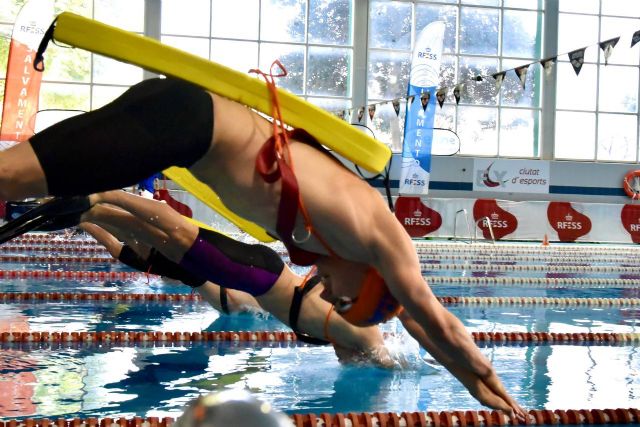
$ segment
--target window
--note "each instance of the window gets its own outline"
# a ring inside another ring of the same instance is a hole
[[[492,74],[502,70],[508,70],[540,59],[542,50],[541,41],[543,15],[542,0],[466,0],[415,1],[371,1],[369,12],[368,102],[376,104],[376,116],[372,121],[367,118],[377,137],[389,144],[397,152],[401,144],[404,111],[402,107],[399,118],[387,100],[405,97],[411,63],[411,53],[417,34],[432,21],[444,21],[445,29],[439,88],[448,88],[444,107],[436,109],[435,127],[450,129],[458,132],[461,142],[461,154],[472,155],[530,157],[538,155],[538,131],[539,127],[541,86],[540,70],[529,66],[524,89],[513,71],[507,73],[499,92]],[[459,83],[465,84],[459,104],[457,106],[451,90]],[[481,76],[483,81],[475,81],[476,76]]]
[[[640,57],[639,46],[630,47],[632,34],[640,28],[640,3],[617,0],[594,0],[578,2],[563,0],[559,3],[558,67],[556,109],[555,158],[634,162],[638,160],[638,89]],[[584,62],[578,76],[564,53],[585,47]],[[621,37],[606,64],[604,53],[597,43],[617,37]]]
[[[326,109],[344,108],[351,106],[352,90],[351,86],[353,47],[353,0],[236,0],[232,2],[224,0],[192,0],[185,9],[185,2],[178,0],[162,0],[162,42],[223,64],[244,73],[256,67],[267,72],[274,60],[279,59],[287,70],[288,76],[276,79],[278,86],[301,96]]]
[[[69,116],[72,112],[60,110],[75,110],[88,111],[99,107],[112,100],[133,84],[143,79],[142,69],[132,66],[79,49],[73,49],[50,43],[45,56],[45,70],[42,78],[39,107],[41,111],[36,118],[36,131]],[[55,14],[67,11],[98,20],[131,31],[142,33],[144,29],[144,0],[55,0],[54,5]],[[0,14],[0,34],[7,36],[0,39],[0,85],[4,88],[10,35],[16,16],[25,2],[21,0],[5,1]]]
[[[434,126],[456,131],[461,139],[461,155],[483,156],[536,157],[551,151],[556,159],[638,162],[640,157],[638,100],[640,73],[640,43],[631,49],[630,36],[640,28],[640,2],[625,0],[239,0],[153,0],[55,0],[56,12],[70,11],[136,32],[160,38],[163,42],[246,73],[254,67],[266,71],[277,58],[287,67],[288,76],[277,79],[278,85],[336,114],[349,108],[362,112],[362,121],[373,129],[377,137],[398,152],[402,145],[405,101],[415,37],[429,23],[437,20],[445,22],[445,38],[438,87],[448,89],[444,105],[437,108]],[[143,70],[81,50],[50,45],[47,53],[40,100],[41,109],[89,110],[102,106],[144,77]],[[2,93],[11,27],[24,0],[0,0],[0,89]],[[584,64],[577,76],[566,53],[586,46]],[[546,77],[538,61],[550,50],[558,57],[552,74]],[[597,42],[621,36],[606,65],[604,55]],[[37,123],[52,123],[71,113],[39,113]],[[513,68],[529,64],[524,87]],[[453,87],[465,83],[458,104],[453,97]],[[507,71],[499,91],[493,73]],[[145,24],[145,7],[153,8],[149,17]],[[391,100],[401,101],[398,115]],[[372,115],[366,113],[368,104],[376,107]],[[550,103],[544,104],[548,93],[555,94]]]

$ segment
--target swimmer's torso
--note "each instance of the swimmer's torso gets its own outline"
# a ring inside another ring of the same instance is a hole
[[[266,183],[256,171],[255,162],[260,149],[273,132],[272,124],[245,107],[214,95],[214,141],[211,149],[203,159],[190,168],[194,175],[212,187],[221,198],[227,207],[239,215],[260,225],[274,235],[281,189],[280,180],[273,184]],[[388,210],[379,194],[332,158],[307,144],[295,142],[290,145],[296,177],[304,203],[309,211],[313,225],[337,254],[349,259],[362,259],[369,256],[367,245],[355,246],[356,241],[366,243],[371,229],[369,223],[375,212]],[[327,254],[326,249],[314,238],[299,247],[318,253]],[[298,216],[295,235],[301,237],[306,235],[300,213]],[[369,197],[371,192],[375,192],[377,197]],[[316,185],[325,181],[330,185]]]

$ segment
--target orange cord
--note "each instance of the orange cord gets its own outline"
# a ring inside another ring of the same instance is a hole
[[[324,328],[324,338],[325,340],[330,342],[335,345],[335,340],[330,336],[329,331],[329,320],[333,311],[334,311],[334,307],[335,306],[331,305],[326,315],[323,330]]]
[[[306,285],[308,281],[317,271],[317,268],[314,264],[303,278],[302,282],[299,286],[300,289],[303,289]]]
[[[284,123],[280,107],[275,81],[275,77],[285,77],[288,73],[285,67],[277,58],[271,65],[270,70],[268,74],[258,69],[252,69],[248,72],[257,74],[263,77],[269,90],[272,100],[273,133],[275,150],[277,157],[282,158],[290,167],[295,175],[295,170],[292,157],[290,153],[288,133]],[[303,217],[306,229],[310,235],[314,235],[327,250],[331,256],[337,256],[328,244],[313,227],[311,219],[305,205],[301,194],[299,192],[298,197],[298,202],[299,210]],[[278,73],[274,75],[274,67],[281,69]]]

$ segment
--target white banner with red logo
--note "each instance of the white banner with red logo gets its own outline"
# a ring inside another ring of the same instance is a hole
[[[428,191],[431,169],[431,158],[434,122],[436,107],[436,89],[439,83],[439,78],[445,28],[445,23],[441,21],[434,21],[427,25],[418,35],[412,56],[412,61],[408,88],[402,156],[401,174],[399,190],[400,194],[411,195],[426,195]]]
[[[395,215],[412,237],[448,237],[506,240],[542,240],[546,237],[551,241],[572,242],[576,241],[595,242],[640,243],[640,204],[573,203],[554,201],[531,201],[515,202],[490,199],[444,199],[409,197],[400,197],[396,200]]]
[[[474,170],[473,191],[511,192],[526,193],[541,193],[545,194],[549,192],[550,172],[550,165],[549,161],[533,160],[486,159],[478,158],[474,160]]]
[[[38,110],[39,93],[42,73],[34,71],[33,64],[36,51],[46,29],[52,24],[54,9],[52,0],[33,0],[26,3],[20,11],[15,21],[9,50],[0,136],[0,146],[6,146],[14,143],[26,141],[34,134],[35,124],[35,117]]]

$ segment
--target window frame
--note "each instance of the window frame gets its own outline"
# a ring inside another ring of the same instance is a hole
[[[597,99],[595,110],[586,110],[595,114],[595,145],[592,159],[578,159],[556,156],[556,116],[558,111],[573,111],[569,109],[557,109],[557,69],[555,65],[549,74],[541,73],[540,67],[533,61],[546,58],[557,58],[558,62],[566,61],[565,52],[558,53],[559,22],[561,13],[558,0],[540,0],[542,4],[538,10],[543,16],[543,24],[541,36],[542,57],[532,60],[532,67],[538,67],[535,72],[541,74],[539,81],[540,98],[538,106],[522,107],[498,103],[486,107],[498,109],[496,132],[500,133],[500,112],[504,109],[516,109],[520,108],[537,113],[535,136],[537,140],[537,155],[528,158],[548,160],[567,160],[587,162],[619,163],[619,160],[598,160],[598,135],[600,116],[609,112],[599,110]],[[351,50],[351,61],[350,74],[347,79],[350,89],[345,96],[310,95],[305,92],[301,96],[314,102],[325,99],[330,102],[334,102],[354,111],[360,108],[366,109],[369,104],[391,100],[381,100],[369,97],[367,86],[369,58],[374,49],[369,47],[370,7],[372,0],[353,0],[352,11],[351,45],[339,47]],[[158,0],[144,0],[144,35],[160,40],[162,36],[161,24],[162,14],[162,2]],[[57,83],[88,86],[89,90],[89,105],[94,106],[94,91],[96,87],[128,87],[120,84],[99,83],[94,80],[94,54],[91,54],[90,64],[91,72],[87,82],[77,82],[43,79],[43,83]],[[411,45],[414,43],[416,22],[415,5],[426,4],[440,4],[444,6],[458,6],[489,7],[473,5],[462,0],[393,0],[413,4]],[[337,46],[310,42],[307,36],[304,42],[281,42],[297,46],[303,46],[305,52],[303,85],[306,86],[310,47],[335,47]],[[499,10],[501,23],[506,10],[535,10],[502,5],[507,0],[498,0],[500,6],[489,6]],[[640,126],[639,124],[636,138],[634,163],[640,163]],[[499,46],[498,64],[503,64],[503,60],[516,60],[502,56],[502,43],[500,39]],[[598,14],[589,14],[598,17],[599,26],[603,17],[602,10],[602,0],[600,0]],[[496,157],[508,157],[500,155],[501,136],[497,135]],[[307,7],[305,31],[309,31],[309,0],[307,0]],[[598,56],[595,65],[602,68],[602,53],[598,48]],[[95,16],[96,0],[91,0],[91,17]],[[154,77],[154,73],[143,70],[143,79]],[[640,108],[634,113],[623,113],[633,115],[640,124]],[[600,70],[597,71],[596,90],[600,90]],[[210,31],[207,38],[210,52],[213,38]],[[462,157],[483,157],[471,154],[455,154]],[[459,58],[465,56],[458,50],[455,54],[457,64]],[[3,87],[6,76],[0,76]],[[357,122],[355,113],[350,121]],[[640,64],[630,65],[640,70]],[[640,104],[640,84],[637,96]],[[258,44],[265,42],[258,37]],[[9,21],[0,24],[13,25]],[[457,23],[459,34],[460,18]]]

